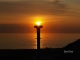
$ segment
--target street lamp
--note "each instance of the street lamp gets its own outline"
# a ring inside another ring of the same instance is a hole
[[[40,50],[40,30],[43,26],[42,27],[41,22],[36,22],[36,25],[33,27],[37,29],[37,60],[40,60],[41,59]]]
[[[36,25],[33,27],[37,29],[37,50],[40,50],[40,30],[43,26],[42,27],[41,22],[36,22]]]

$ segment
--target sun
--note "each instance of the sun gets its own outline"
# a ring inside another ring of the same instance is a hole
[[[39,16],[36,16],[32,18],[33,20],[33,24],[39,26],[41,26],[44,22],[44,21],[43,17]]]
[[[41,24],[41,22],[36,22],[36,23],[39,27]]]

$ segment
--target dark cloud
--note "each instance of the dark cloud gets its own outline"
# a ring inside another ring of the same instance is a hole
[[[66,5],[64,4],[61,3],[63,2],[53,1],[55,2],[42,1],[38,2],[40,1],[30,2],[32,1],[27,1],[23,2],[0,2],[0,13],[5,14],[24,14],[29,15],[33,14],[31,15],[38,14],[42,14],[40,15],[45,14],[52,14],[50,15],[59,14],[65,14],[63,13],[67,12],[68,9]]]
[[[34,32],[30,29],[33,27],[31,27],[28,25],[15,24],[0,24],[0,33],[27,33],[25,32],[29,33],[27,32]],[[33,30],[34,30],[35,29],[33,29]]]
[[[46,27],[44,27],[44,30],[43,28],[41,32],[48,32],[61,33],[80,33],[80,26],[71,24],[62,24],[58,23],[60,24],[54,24],[54,27],[53,25],[49,25]],[[14,24],[0,24],[0,33],[28,33],[32,32],[30,33],[35,32],[35,28],[34,30],[33,25],[32,27],[28,25]],[[55,28],[55,26],[56,26],[56,27]]]

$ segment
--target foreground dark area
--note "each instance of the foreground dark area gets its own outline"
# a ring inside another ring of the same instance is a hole
[[[41,49],[40,51],[41,59],[39,60],[63,60],[61,59],[68,60],[74,60],[72,59],[76,60],[80,60],[80,39],[78,39],[78,40],[74,42],[69,44],[66,46],[62,48],[54,48],[56,49],[51,48]],[[0,49],[0,60],[36,60],[37,52],[37,50],[35,49],[11,49],[13,50],[9,49]]]

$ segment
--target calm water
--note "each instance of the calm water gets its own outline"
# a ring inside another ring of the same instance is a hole
[[[0,33],[0,49],[36,49],[36,40],[37,42],[36,37],[36,33]],[[80,33],[41,33],[41,39],[42,37],[41,42],[41,48],[49,47],[56,48],[60,48],[65,46],[70,43],[75,41],[80,38]]]

